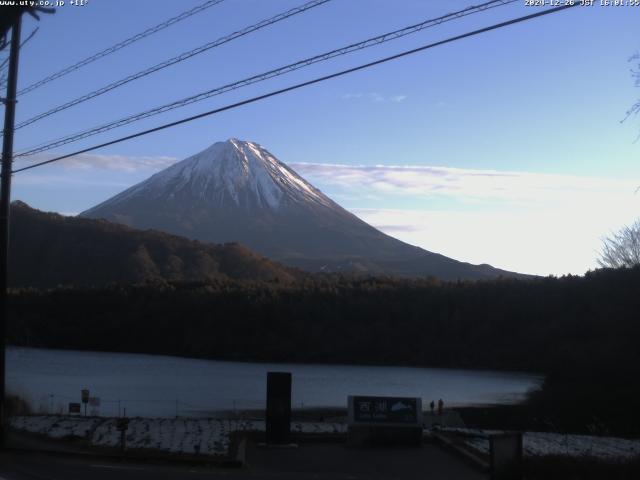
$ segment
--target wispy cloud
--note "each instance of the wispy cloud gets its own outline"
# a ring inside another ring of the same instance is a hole
[[[302,175],[323,185],[350,189],[357,187],[373,193],[419,197],[448,196],[469,200],[501,200],[525,203],[575,198],[588,194],[610,194],[622,192],[633,192],[637,185],[637,181],[581,176],[510,171],[480,170],[433,166],[363,165],[297,163],[290,165]]]
[[[639,180],[509,171],[483,170],[428,166],[350,165],[298,163],[290,166],[331,196],[338,198],[344,193],[350,196],[348,204],[353,213],[382,231],[414,245],[471,263],[489,263],[509,270],[546,275],[568,273],[581,274],[594,267],[603,236],[637,218],[640,194],[634,194]]]
[[[381,225],[372,225],[376,228],[386,233],[391,234],[395,233],[416,232],[421,231],[423,228],[417,225],[397,224],[383,224]],[[370,211],[365,211],[365,216],[361,210],[360,214],[366,217],[366,213],[370,213]],[[354,211],[355,214],[359,211]]]
[[[342,95],[341,98],[344,100],[355,100],[359,99],[366,100],[378,103],[387,102],[401,103],[409,97],[404,94],[384,95],[380,93],[376,92],[356,92],[354,93],[347,93]]]
[[[135,156],[113,155],[85,154],[80,154],[60,161],[55,164],[68,170],[76,170],[85,171],[93,169],[124,172],[153,172],[161,170],[178,161],[177,158],[166,156]],[[17,160],[16,169],[23,165],[27,165],[44,161],[54,158],[54,154],[43,154]]]
[[[109,188],[122,190],[131,186],[131,182],[109,178],[98,178],[95,176],[69,175],[60,174],[34,173],[29,171],[15,175],[14,184],[17,186],[31,187],[44,186],[53,186],[66,188],[68,187],[101,188]]]
[[[365,94],[360,92],[361,93],[347,93],[342,95],[341,98],[344,100],[348,100],[364,98]]]
[[[490,211],[457,211],[354,208],[352,212],[365,221],[386,233],[411,244],[460,260],[476,264],[487,263],[509,270],[541,275],[570,273],[581,274],[596,267],[596,260],[601,244],[601,236],[617,223],[625,223],[634,218],[633,211],[595,210],[586,205],[583,209],[560,207],[554,210],[506,212]]]

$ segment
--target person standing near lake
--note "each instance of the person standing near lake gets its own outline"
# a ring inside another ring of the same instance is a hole
[[[443,411],[444,403],[442,399],[439,399],[438,404],[438,415],[442,415]]]
[[[434,413],[435,407],[435,402],[432,400],[430,403],[430,408],[431,414],[433,417]]]

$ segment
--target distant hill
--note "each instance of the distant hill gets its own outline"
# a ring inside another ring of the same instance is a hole
[[[257,252],[283,264],[316,272],[358,272],[366,274],[423,277],[433,276],[443,280],[469,279],[473,280],[523,276],[516,273],[498,269],[486,264],[476,265],[455,260],[400,241],[374,228],[340,206],[261,146],[253,142],[231,139],[225,142],[218,142],[201,152],[175,164],[81,214],[88,218],[100,218],[138,228],[152,228],[206,242],[222,243],[231,241],[238,242]]]
[[[291,282],[301,273],[263,257],[236,243],[220,245],[206,244],[154,230],[141,231],[107,221],[64,216],[35,210],[21,201],[12,202],[9,272],[10,285],[16,287],[51,287],[59,285],[88,286],[102,286],[112,283],[130,284],[162,280],[171,281],[193,281],[225,279]]]

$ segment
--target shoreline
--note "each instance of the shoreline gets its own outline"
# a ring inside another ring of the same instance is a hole
[[[168,353],[152,353],[139,351],[75,349],[71,348],[60,348],[48,346],[35,346],[16,344],[7,344],[7,350],[16,349],[48,350],[52,351],[87,354],[94,353],[104,355],[136,355],[187,360],[219,362],[238,364],[309,366],[350,367],[397,368],[425,370],[423,369],[466,371],[477,373],[485,372],[487,373],[512,374],[516,376],[535,378],[541,382],[547,377],[548,373],[537,371],[491,367],[473,366],[457,366],[421,365],[397,363],[390,363],[382,364],[378,363],[358,362],[350,363],[325,361],[307,362],[295,360],[287,361],[264,360],[259,358],[253,359],[232,359],[224,357],[192,356]]]

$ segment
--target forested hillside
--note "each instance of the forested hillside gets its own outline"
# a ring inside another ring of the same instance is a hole
[[[206,244],[154,230],[137,230],[107,221],[64,216],[57,214],[38,211],[21,202],[13,202],[11,211],[10,266],[9,279],[10,285],[19,287],[90,286],[103,286],[113,283],[127,284],[161,280],[180,281],[226,279],[242,279],[291,281],[300,276],[300,272],[280,265],[255,253],[236,243],[220,245]]]
[[[98,289],[17,290],[12,294],[12,342],[34,346],[157,353],[242,360],[271,360],[422,365],[512,369],[551,372],[578,365],[584,368],[625,368],[640,364],[640,320],[640,269],[627,270],[601,270],[579,277],[446,283],[429,280],[402,280],[387,278],[354,279],[337,277],[311,278],[290,284],[221,281],[184,283],[166,283]]]

